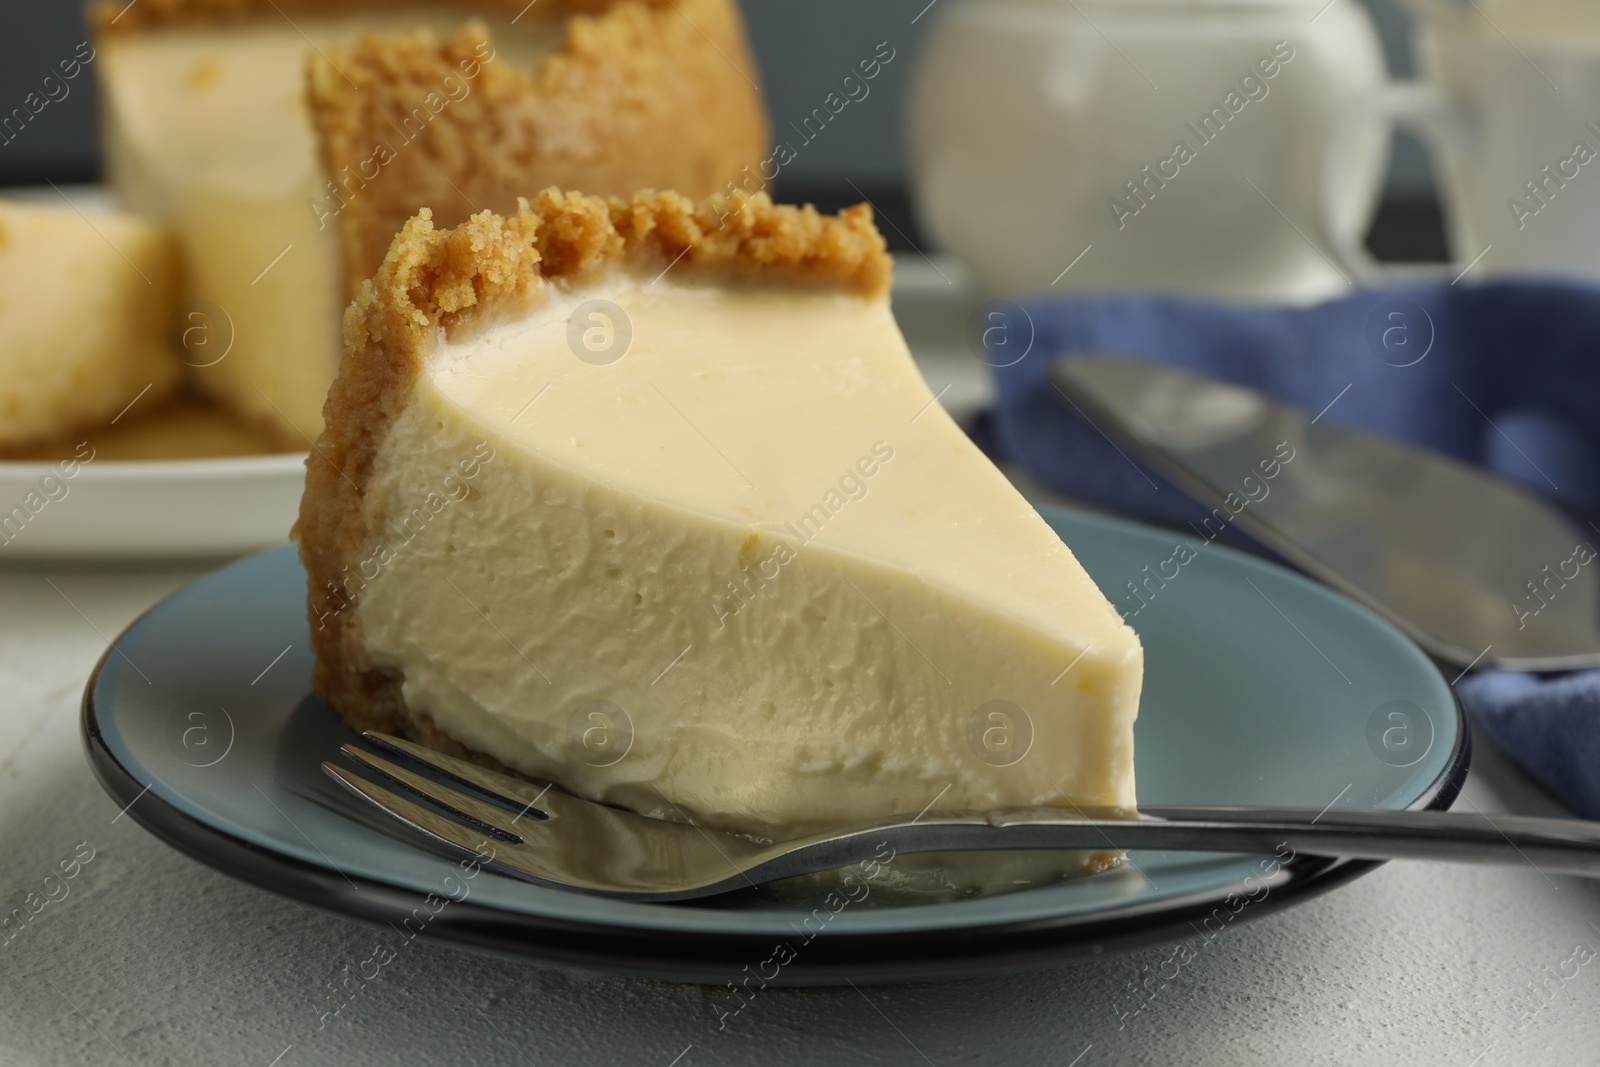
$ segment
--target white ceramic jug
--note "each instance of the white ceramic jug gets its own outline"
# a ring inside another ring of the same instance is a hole
[[[1239,300],[1311,301],[1349,291],[1363,268],[1359,245],[1383,180],[1391,109],[1382,104],[1387,83],[1380,43],[1364,8],[1350,0],[945,0],[918,74],[912,104],[912,184],[923,222],[941,243],[962,258],[989,294],[1074,290],[1176,291]]]

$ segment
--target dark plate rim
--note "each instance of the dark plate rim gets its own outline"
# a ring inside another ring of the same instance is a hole
[[[1090,913],[977,925],[942,931],[833,932],[806,941],[773,978],[757,973],[772,958],[777,942],[770,934],[689,932],[585,922],[505,911],[473,902],[470,896],[438,911],[421,934],[477,951],[521,957],[588,971],[712,984],[755,983],[746,988],[921,981],[1011,972],[1201,935],[1203,921],[1220,912],[1224,931],[1237,920],[1254,921],[1334,888],[1381,866],[1380,862],[1299,855],[1283,865],[1266,895],[1231,912],[1224,902],[1259,891],[1241,881],[1181,897],[1118,906]],[[181,854],[246,883],[331,912],[397,931],[419,903],[416,891],[358,875],[349,876],[264,849],[188,815],[153,792],[118,761],[103,738],[93,700],[100,674],[123,637],[183,590],[177,590],[140,614],[102,654],[86,683],[80,724],[86,753],[96,779],[133,820]],[[1453,685],[1447,685],[1456,717],[1456,740],[1442,770],[1408,810],[1446,810],[1453,804],[1466,779],[1471,757],[1471,728]]]

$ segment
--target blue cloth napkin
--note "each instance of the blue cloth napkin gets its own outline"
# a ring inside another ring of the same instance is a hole
[[[979,440],[1051,486],[1125,514],[1178,527],[1197,526],[1208,512],[1154,472],[1131,461],[1069,407],[1048,381],[1050,365],[1061,354],[1091,352],[1164,362],[1257,389],[1324,416],[1439,450],[1542,492],[1580,514],[1600,516],[1600,288],[1562,283],[1518,282],[1478,286],[1432,285],[1376,290],[1306,308],[1225,306],[1175,297],[1115,296],[991,305],[981,333],[995,372],[999,400]],[[1484,670],[1458,682],[1460,697],[1481,727],[1573,809],[1587,818],[1600,819],[1600,670],[1551,677]]]

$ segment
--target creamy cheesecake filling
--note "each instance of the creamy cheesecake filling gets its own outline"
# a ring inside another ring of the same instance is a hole
[[[173,254],[170,234],[133,216],[91,209],[85,213],[70,205],[0,200],[0,453],[10,454],[35,446],[66,444],[53,439],[115,418],[137,400],[147,409],[158,404],[178,379],[180,366],[167,347],[167,315],[173,292]],[[66,454],[81,438],[73,437]]]
[[[181,27],[110,36],[100,44],[108,175],[126,207],[169,222],[180,240],[187,299],[207,301],[225,314],[233,335],[227,358],[195,371],[198,384],[248,416],[293,440],[314,439],[321,426],[321,408],[340,350],[339,317],[345,302],[337,228],[326,213],[339,207],[321,165],[304,97],[306,58],[311,51],[348,44],[367,31],[431,30],[442,35],[460,27],[460,13],[423,10],[322,19],[272,20],[222,28]],[[497,28],[494,61],[532,67],[560,43],[561,26],[529,17],[516,27]],[[440,86],[441,107],[471,90],[471,79],[463,76],[456,86]],[[397,156],[416,132],[397,127],[391,144]]]
[[[380,521],[377,542],[349,580],[370,662],[402,674],[405,702],[459,742],[594,799],[771,838],[928,806],[983,809],[1022,804],[1134,804],[1132,732],[1142,673],[1142,648],[1064,545],[944,413],[917,374],[885,300],[818,291],[698,288],[620,276],[577,294],[556,288],[543,308],[467,341],[442,338],[392,427],[366,490]],[[603,317],[571,322],[573,308],[601,299],[624,312]],[[632,333],[622,358],[603,365],[608,330]]]

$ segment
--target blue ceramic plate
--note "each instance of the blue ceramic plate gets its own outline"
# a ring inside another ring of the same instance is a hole
[[[424,850],[401,826],[362,808],[319,770],[353,735],[312,693],[303,574],[291,547],[243,560],[170,597],[137,621],[102,658],[86,692],[83,726],[96,775],[132,818],[185,854],[257,885],[328,909],[473,946],[591,968],[717,983],[758,973],[769,984],[915,979],[1024,967],[1103,948],[1187,937],[1258,917],[1372,868],[1370,863],[1314,858],[1144,852],[1113,872],[1022,891],[955,901],[892,905],[878,899],[817,910],[749,893],[688,905],[630,903],[531,885],[484,870],[469,879],[455,859]],[[1139,796],[1147,804],[1258,804],[1408,808],[1449,806],[1466,772],[1469,735],[1451,690],[1429,659],[1395,629],[1352,602],[1282,568],[1224,548],[1112,519],[1050,509],[1044,515],[1129,618],[1145,643],[1147,671],[1137,734]],[[1127,584],[1137,578],[1147,591],[1137,600]]]

